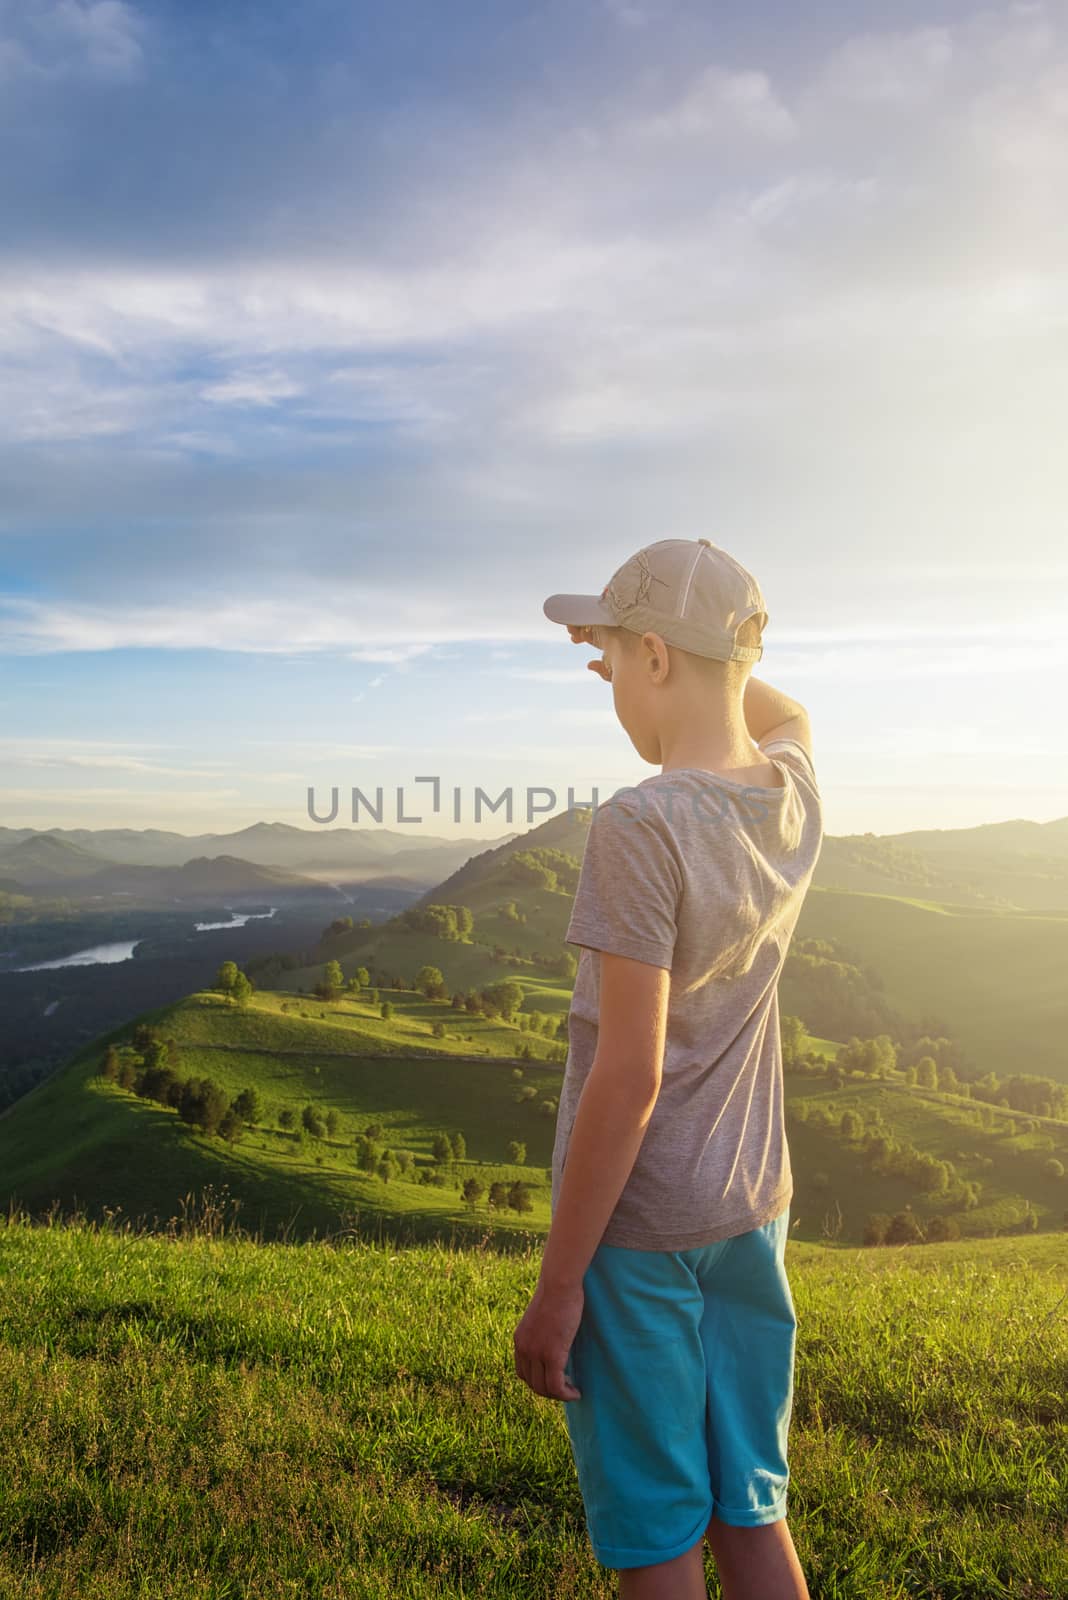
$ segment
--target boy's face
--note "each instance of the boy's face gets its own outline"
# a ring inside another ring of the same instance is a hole
[[[639,755],[654,765],[661,760],[660,740],[657,726],[657,712],[662,706],[655,693],[657,687],[663,684],[668,672],[668,649],[657,634],[625,634],[625,630],[594,627],[589,630],[591,643],[602,650],[602,659],[588,665],[611,684],[616,715]]]

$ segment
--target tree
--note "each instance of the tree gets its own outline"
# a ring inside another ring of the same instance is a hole
[[[253,987],[247,976],[239,970],[233,984],[231,991],[231,999],[238,1005],[242,1007],[246,1006],[251,998],[253,991]]]
[[[849,1140],[859,1140],[863,1134],[864,1128],[863,1120],[855,1110],[849,1109],[842,1112],[839,1124],[840,1131],[843,1138]]]
[[[325,1127],[315,1107],[309,1103],[303,1107],[301,1118],[303,1128],[314,1137],[322,1137],[325,1131]]]
[[[232,1105],[224,1114],[219,1125],[219,1134],[231,1145],[236,1144],[244,1132],[245,1124]]]
[[[217,973],[214,988],[226,994],[231,994],[238,971],[236,963],[230,959],[221,964]]]
[[[381,1017],[385,1020],[391,1019],[394,1013],[394,1008],[392,1002],[386,1001],[381,1003],[380,1010]]]
[[[380,1160],[377,1167],[377,1175],[386,1183],[396,1176],[397,1169],[396,1164],[390,1155],[386,1154]]]
[[[295,1114],[293,1110],[289,1108],[281,1108],[277,1115],[277,1120],[280,1127],[285,1130],[293,1129],[295,1123]]]
[[[458,1132],[452,1136],[451,1145],[453,1159],[457,1161],[462,1161],[466,1159],[466,1143],[464,1133]]]
[[[464,1201],[473,1212],[484,1193],[484,1186],[476,1177],[472,1176],[465,1179],[462,1192]]]
[[[116,1045],[112,1042],[108,1046],[98,1074],[108,1080],[115,1080],[118,1076],[121,1059]]]
[[[446,1034],[445,1024],[441,1021],[437,1019],[432,1026],[432,1037],[439,1039],[444,1038]]]
[[[885,1242],[886,1234],[890,1224],[890,1216],[884,1213],[870,1213],[866,1221],[862,1241],[864,1246],[878,1246]]]
[[[498,1010],[502,1016],[510,1019],[523,1003],[524,993],[522,986],[514,980],[506,979],[491,984],[482,991],[483,998]]]
[[[916,1063],[917,1071],[917,1082],[919,1087],[930,1089],[938,1089],[938,1071],[937,1064],[932,1056],[926,1054]]]
[[[432,1144],[432,1157],[435,1164],[440,1165],[453,1159],[453,1148],[448,1134],[440,1132],[434,1136]]]
[[[807,1034],[803,1020],[797,1015],[780,1015],[780,1033],[783,1064],[788,1067],[793,1065],[804,1044]]]
[[[523,1141],[513,1140],[508,1143],[508,1159],[513,1164],[522,1165],[526,1165],[526,1145]]]
[[[488,1205],[491,1210],[504,1210],[508,1206],[509,1200],[508,1186],[504,1182],[496,1181],[491,1184],[488,1199]]]
[[[326,1128],[328,1133],[331,1137],[335,1137],[338,1133],[340,1122],[339,1114],[335,1108],[331,1107],[326,1114]]]
[[[443,998],[445,990],[445,981],[441,970],[435,966],[427,964],[422,966],[417,973],[415,979],[415,989],[428,998]]]
[[[260,1114],[260,1103],[258,1094],[255,1088],[247,1087],[241,1091],[233,1103],[233,1109],[236,1116],[245,1124],[253,1124],[258,1121]]]
[[[345,981],[340,963],[336,959],[327,962],[324,966],[322,982],[316,986],[316,992],[325,998],[334,998],[342,991]]]
[[[923,1241],[923,1233],[918,1221],[909,1208],[894,1214],[886,1231],[885,1240],[887,1245],[908,1244]]]
[[[190,1078],[183,1084],[178,1109],[180,1119],[208,1134],[216,1132],[229,1105],[228,1098],[218,1083],[208,1078]]]
[[[521,1214],[531,1211],[533,1206],[529,1185],[519,1179],[510,1185],[508,1192],[508,1207]]]

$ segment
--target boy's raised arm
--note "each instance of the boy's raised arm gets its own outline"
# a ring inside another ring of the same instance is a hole
[[[770,732],[785,723],[807,717],[806,709],[802,705],[768,683],[750,674],[745,686],[743,697],[743,710],[747,728],[754,741],[758,743]]]

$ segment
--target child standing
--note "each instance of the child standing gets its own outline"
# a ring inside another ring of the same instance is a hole
[[[769,616],[754,576],[708,539],[665,539],[645,547],[620,567],[599,596],[553,595],[545,603],[546,616],[604,653],[589,666],[612,685],[615,712],[640,756],[661,770],[595,807],[566,938],[581,949],[569,1019],[569,1049],[558,1113],[552,1172],[552,1221],[535,1296],[514,1333],[516,1371],[536,1393],[563,1400],[591,1544],[599,1563],[618,1570],[623,1600],[699,1600],[706,1595],[702,1543],[708,1538],[727,1600],[809,1600],[786,1520],[787,1438],[792,1409],[796,1315],[783,1259],[793,1186],[785,1129],[777,983],[823,840],[822,809],[805,709],[751,676]]]

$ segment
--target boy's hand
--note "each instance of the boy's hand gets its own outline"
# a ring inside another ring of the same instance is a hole
[[[567,1290],[547,1290],[540,1281],[531,1302],[514,1332],[515,1369],[517,1374],[536,1394],[564,1401],[581,1398],[581,1393],[565,1376],[564,1369],[582,1317],[585,1294],[581,1286]]]
[[[587,625],[574,625],[568,624],[567,626],[572,644],[590,644],[595,648],[599,648],[592,636],[592,628]],[[603,659],[592,660],[587,663],[587,668],[602,677],[603,681],[611,681],[610,674]]]

